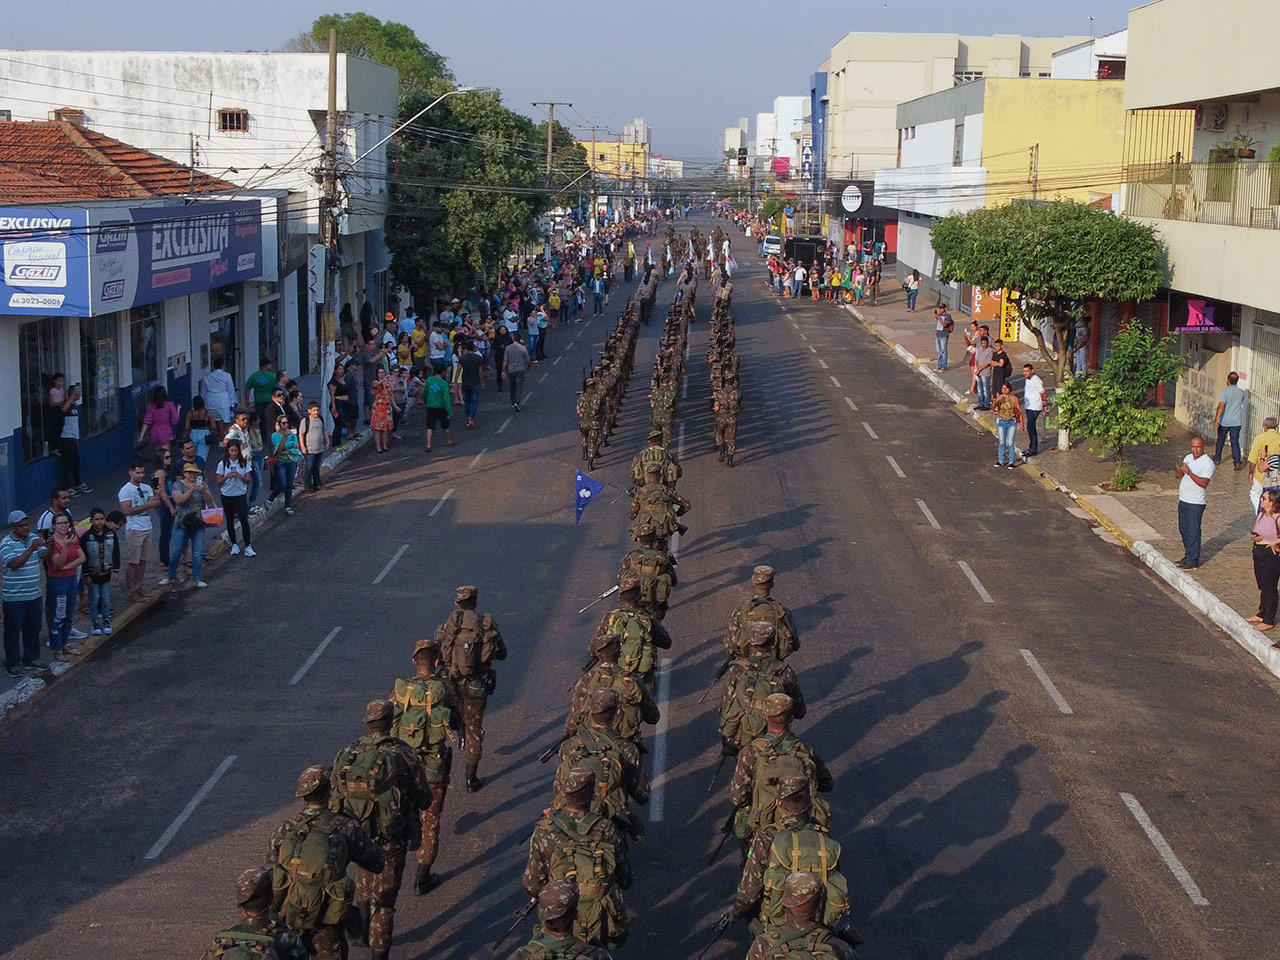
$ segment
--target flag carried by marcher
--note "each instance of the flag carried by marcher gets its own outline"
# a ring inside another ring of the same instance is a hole
[[[579,522],[585,508],[604,488],[604,484],[579,470],[575,472],[575,485],[576,489],[575,506],[576,512],[575,525]]]

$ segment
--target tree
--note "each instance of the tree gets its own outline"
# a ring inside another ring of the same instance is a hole
[[[763,201],[760,210],[760,218],[764,221],[771,221],[776,219],[783,211],[788,202],[779,195],[772,195]]]
[[[1023,293],[1021,309],[1046,361],[1057,364],[1060,381],[1070,376],[1064,349],[1055,357],[1046,342],[1040,322],[1048,322],[1058,343],[1065,344],[1067,329],[1089,299],[1142,300],[1152,297],[1162,281],[1161,258],[1164,250],[1152,227],[1078,203],[1057,202],[1042,204],[1018,203],[940,218],[934,222],[931,235],[933,248],[940,260],[939,279],[945,282],[960,281],[993,290],[1009,287]]]
[[[453,77],[444,58],[419,39],[409,26],[391,21],[384,22],[366,13],[326,14],[317,18],[310,29],[287,44],[286,48],[309,52],[327,51],[330,28],[336,30],[339,51],[394,67],[399,71],[400,93],[402,97],[415,90],[434,89],[437,95],[453,83]]]

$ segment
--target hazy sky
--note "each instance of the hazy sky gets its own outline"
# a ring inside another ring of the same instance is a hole
[[[849,31],[948,32],[973,34],[1080,35],[1101,34],[1125,27],[1131,0],[920,0],[916,2],[815,0],[805,3],[642,0],[623,2],[592,0],[478,0],[444,3],[434,0],[370,0],[348,7],[310,0],[277,3],[243,0],[193,3],[189,0],[49,0],[26,4],[15,1],[6,5],[4,47],[40,49],[272,50],[305,28],[321,13],[361,11],[409,25],[424,41],[447,58],[460,83],[500,88],[509,106],[538,117],[529,100],[571,101],[575,107],[556,112],[578,134],[588,136],[592,121],[616,135],[624,124],[641,115],[651,124],[654,151],[673,157],[705,160],[719,157],[724,127],[770,108],[774,96],[808,94],[808,79],[836,41]]]

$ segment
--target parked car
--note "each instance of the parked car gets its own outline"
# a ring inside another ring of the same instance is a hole
[[[783,251],[783,242],[781,238],[773,235],[769,235],[764,238],[762,245],[762,254],[766,256],[773,254],[781,255]]]

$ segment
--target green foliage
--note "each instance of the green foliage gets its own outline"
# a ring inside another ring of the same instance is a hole
[[[1101,374],[1089,374],[1070,378],[1055,395],[1054,401],[1058,409],[1057,422],[1059,429],[1066,429],[1090,440],[1092,449],[1102,456],[1113,452],[1123,461],[1123,447],[1137,443],[1163,443],[1161,433],[1167,418],[1163,411],[1142,406],[1133,402],[1121,384]]]
[[[1129,491],[1135,489],[1138,484],[1138,470],[1133,464],[1122,461],[1117,466],[1110,484],[1113,491]]]
[[[772,221],[782,214],[787,202],[782,196],[773,195],[764,200],[761,206],[760,213],[761,220]]]
[[[1118,387],[1128,402],[1135,405],[1142,405],[1150,393],[1160,385],[1178,377],[1186,364],[1185,359],[1177,354],[1178,338],[1176,334],[1171,334],[1157,342],[1149,328],[1136,320],[1123,325],[1112,338],[1102,375]]]
[[[399,72],[400,90],[402,96],[416,90],[433,89],[440,93],[452,83],[453,77],[444,58],[419,39],[409,26],[391,21],[383,21],[365,12],[345,14],[326,14],[316,18],[307,36],[311,49],[328,50],[329,29],[337,29],[338,50],[396,68]]]

